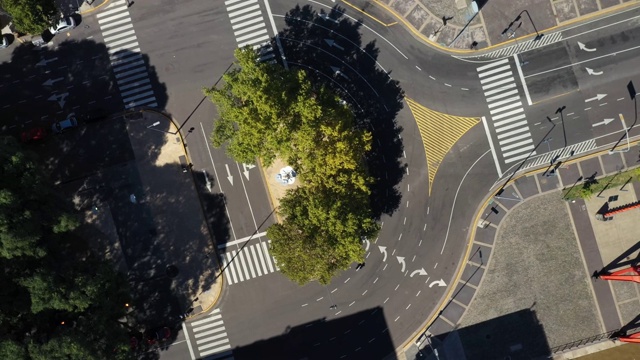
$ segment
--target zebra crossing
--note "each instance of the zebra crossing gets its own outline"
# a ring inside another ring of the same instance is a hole
[[[225,271],[227,283],[230,285],[272,273],[279,270],[275,261],[270,255],[268,249],[268,243],[264,241],[240,249],[227,252],[222,254],[222,264]]]
[[[483,93],[488,104],[490,122],[483,118],[483,123],[493,151],[494,159],[500,173],[498,154],[502,159],[506,165],[525,159],[535,154],[535,147],[527,120],[519,90],[517,86],[512,68],[508,58],[506,58],[477,68]],[[494,147],[494,143],[490,135],[490,127],[495,131],[498,146]]]
[[[211,360],[215,359],[226,360],[233,360],[231,346],[229,341],[221,314],[219,309],[215,309],[213,312],[203,319],[188,323],[183,323],[183,330],[187,339],[187,342],[192,359],[204,359]],[[193,343],[189,333],[191,332],[193,339]]]
[[[258,51],[260,57],[258,61],[265,62],[263,61],[275,62],[275,56],[273,48],[271,44],[266,23],[258,0],[226,0],[225,4],[235,37],[239,48],[247,46],[252,46],[254,50]],[[268,1],[264,1],[268,13],[270,13]],[[273,32],[276,33],[275,27],[272,23]]]
[[[546,34],[538,40],[532,39],[525,41],[517,41],[512,45],[503,47],[499,49],[478,55],[464,56],[454,56],[460,59],[498,59],[511,56],[538,48],[558,42],[563,40],[562,32],[556,32],[554,33]]]
[[[148,74],[148,69],[143,59],[131,21],[126,0],[118,0],[110,3],[102,12],[97,15],[98,21],[104,42],[108,49],[109,58],[117,85],[126,109],[140,106],[157,107],[157,103]]]

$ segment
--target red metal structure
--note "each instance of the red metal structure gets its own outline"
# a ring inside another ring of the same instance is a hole
[[[597,277],[604,280],[625,281],[630,281],[640,283],[640,264],[636,264],[636,265],[616,271],[612,273],[608,274],[598,274]]]
[[[636,264],[626,268],[621,269],[609,274],[596,274],[596,278],[607,280],[620,281],[629,281],[633,282],[640,283],[640,264]],[[640,343],[640,332],[629,335],[617,337],[619,341],[630,343]]]

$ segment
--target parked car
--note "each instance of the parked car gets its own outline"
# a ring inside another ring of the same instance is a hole
[[[52,131],[55,133],[61,133],[66,130],[78,126],[77,118],[73,115],[69,115],[66,120],[62,120],[57,122],[52,125]]]
[[[76,27],[76,23],[74,19],[71,17],[64,17],[51,27],[49,29],[50,33],[55,35],[55,34],[69,30],[73,29]]]
[[[9,39],[7,34],[2,34],[0,37],[0,49],[3,49],[8,47],[9,45]]]
[[[38,127],[23,131],[21,134],[21,141],[25,143],[42,140],[46,137],[47,133],[46,129],[42,127]]]
[[[154,344],[163,342],[167,340],[171,337],[171,330],[167,327],[163,327],[155,329],[146,332],[146,340],[148,345],[152,345]]]

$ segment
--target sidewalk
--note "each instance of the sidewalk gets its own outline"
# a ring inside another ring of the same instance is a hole
[[[382,9],[409,29],[413,35],[423,41],[443,48],[465,50],[479,50],[513,40],[509,37],[521,38],[538,32],[544,34],[554,31],[556,27],[592,18],[601,15],[640,5],[639,0],[476,0],[479,10],[474,18],[470,0],[342,0],[345,4],[356,8],[361,12],[368,14],[378,12],[375,8]],[[521,21],[522,25],[513,33],[509,31],[504,35],[501,34],[520,13],[522,18],[513,25],[512,31]],[[389,26],[393,22],[381,20]]]
[[[629,282],[614,282],[590,279],[593,272],[605,268],[611,271],[627,266],[637,257],[640,246],[636,235],[637,209],[618,214],[613,221],[597,221],[594,214],[607,202],[613,207],[637,201],[640,190],[640,183],[630,183],[623,189],[611,188],[587,200],[565,201],[566,191],[577,191],[583,180],[595,173],[600,177],[638,166],[640,147],[636,144],[628,152],[609,154],[605,152],[581,158],[561,167],[558,176],[542,176],[543,169],[522,175],[509,184],[500,195],[491,197],[482,208],[470,245],[470,255],[441,311],[428,328],[435,346],[444,358],[477,358],[484,350],[496,355],[518,358],[532,353],[537,356],[553,355],[553,359],[571,359],[622,344],[608,339],[609,334],[635,319],[640,313],[640,285]],[[423,335],[405,349],[406,358],[434,358]],[[577,188],[570,190],[575,182]]]
[[[174,265],[179,271],[177,276],[173,279],[171,287],[184,309],[194,307],[193,316],[207,311],[215,304],[222,290],[222,279],[216,271],[219,267],[198,194],[194,176],[189,169],[189,162],[182,138],[173,122],[165,115],[159,112],[150,110],[142,112],[142,119],[129,120],[127,126],[136,162],[138,175],[143,187],[140,199],[152,213],[155,232],[158,238],[156,254],[161,254],[164,263]]]

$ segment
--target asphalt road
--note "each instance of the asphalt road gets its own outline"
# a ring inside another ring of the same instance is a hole
[[[463,254],[473,215],[484,195],[497,180],[535,156],[550,155],[595,138],[595,144],[579,148],[583,150],[617,140],[622,133],[621,112],[629,127],[635,118],[625,85],[635,77],[633,40],[636,30],[625,20],[637,15],[631,12],[564,31],[561,41],[531,50],[518,56],[459,59],[419,44],[400,27],[385,27],[365,17],[360,28],[326,19],[302,24],[317,32],[313,41],[290,34],[281,40],[287,62],[314,70],[317,76],[328,77],[374,110],[394,103],[388,97],[389,83],[369,81],[382,75],[372,69],[382,70],[398,81],[406,96],[434,110],[462,116],[485,116],[485,122],[470,129],[442,161],[429,196],[427,189],[428,177],[423,147],[416,123],[406,105],[396,116],[402,147],[389,169],[402,171],[391,183],[401,195],[388,213],[381,216],[382,230],[378,239],[370,239],[365,268],[345,271],[326,287],[312,284],[299,288],[278,274],[266,248],[266,237],[259,236],[240,251],[242,244],[256,231],[260,233],[274,220],[259,170],[230,160],[221,149],[211,148],[208,140],[215,114],[214,106],[202,95],[201,88],[215,84],[233,61],[232,51],[237,45],[227,8],[195,0],[185,2],[135,3],[128,11],[149,77],[155,102],[177,120],[186,139],[195,171],[205,171],[213,184],[212,193],[202,196],[219,245],[225,244],[224,260],[232,263],[229,270],[232,281],[223,294],[215,324],[225,335],[214,339],[221,344],[204,348],[197,341],[210,338],[199,330],[207,324],[186,323],[186,341],[176,343],[160,356],[169,359],[204,356],[211,350],[232,351],[237,359],[269,355],[278,358],[298,357],[321,358],[377,358],[392,352],[421,327],[445,294]],[[89,15],[68,37],[59,34],[50,49],[17,52],[9,64],[6,50],[0,56],[5,72],[0,103],[10,115],[3,125],[10,132],[38,121],[46,123],[71,111],[87,111],[94,106],[116,111],[131,103],[116,87],[117,80],[109,70],[108,50],[100,46],[105,37],[96,15]],[[296,4],[283,1],[256,2],[269,38],[289,26],[284,17]],[[59,44],[62,39],[90,39],[69,50]],[[310,2],[313,11],[328,10],[334,3]],[[57,97],[38,107],[47,98],[69,92],[62,107]],[[509,95],[485,94],[508,85]],[[360,20],[359,14],[348,8],[347,15]],[[608,94],[599,100],[584,101],[599,94]],[[491,118],[520,109],[510,117]],[[592,126],[608,118],[616,119],[604,125]],[[94,60],[89,64],[77,63],[78,58]],[[605,75],[588,74],[586,63],[594,71]],[[325,41],[327,33],[338,47]],[[576,41],[583,42],[588,50],[580,49]],[[62,77],[50,86],[42,83]],[[379,144],[382,152],[389,143]],[[43,59],[51,62],[36,66]],[[304,52],[322,55],[309,57]]]

